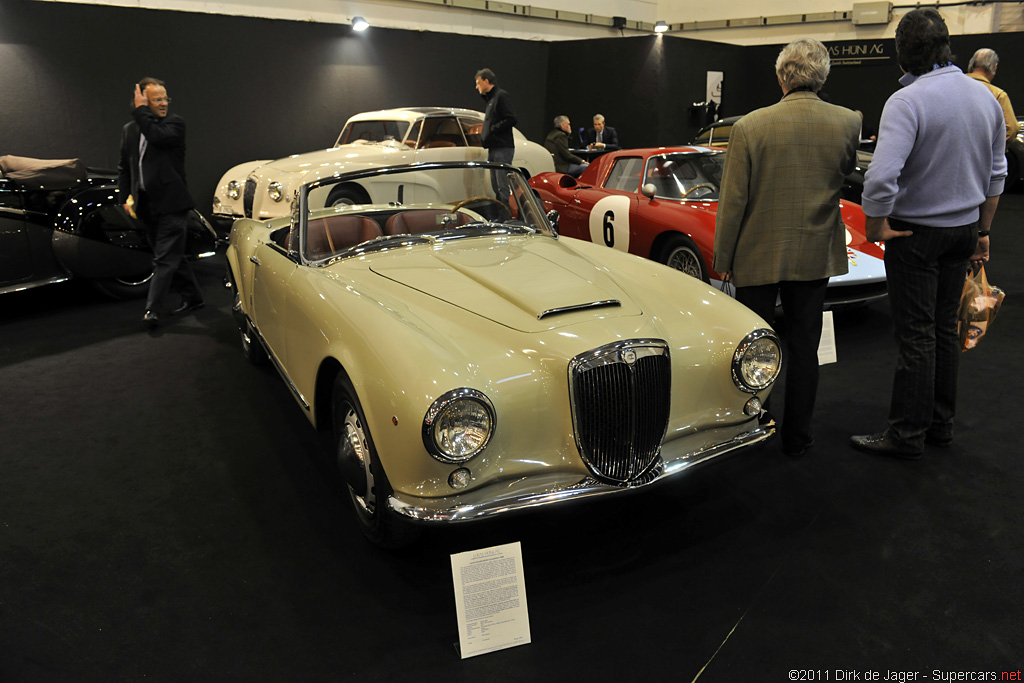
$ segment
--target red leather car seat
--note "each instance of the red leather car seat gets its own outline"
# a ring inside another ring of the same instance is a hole
[[[312,220],[307,223],[306,248],[308,259],[318,259],[384,235],[377,221],[361,216],[330,216]]]
[[[391,216],[386,223],[384,229],[384,234],[388,236],[402,234],[417,234],[441,229],[445,224],[444,217],[449,215],[453,218],[447,224],[453,226],[463,225],[472,221],[470,215],[460,212],[451,213],[449,210],[439,209],[408,210]]]

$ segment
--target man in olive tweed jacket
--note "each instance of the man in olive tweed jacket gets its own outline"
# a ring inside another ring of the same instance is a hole
[[[746,115],[732,127],[724,170],[716,223],[714,269],[737,287],[737,298],[772,324],[774,320],[776,300],[780,295],[785,313],[786,375],[785,413],[781,427],[783,450],[792,455],[803,454],[813,443],[810,427],[818,379],[817,347],[820,340],[822,311],[828,277],[848,272],[845,232],[840,213],[839,194],[845,175],[854,169],[861,121],[854,111],[825,102],[817,96],[830,68],[827,50],[819,41],[803,39],[787,45],[780,53],[775,69],[784,95],[781,102]]]

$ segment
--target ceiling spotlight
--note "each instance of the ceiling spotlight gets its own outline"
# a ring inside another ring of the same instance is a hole
[[[668,24],[664,21],[657,21],[654,27],[654,31],[657,33],[662,33],[668,31]]]
[[[369,23],[361,16],[355,16],[352,20],[352,29],[356,31],[364,31],[369,27]]]

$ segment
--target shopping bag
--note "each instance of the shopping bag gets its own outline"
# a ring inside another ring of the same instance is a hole
[[[989,330],[1005,296],[1003,291],[989,284],[983,264],[968,271],[962,293],[958,316],[958,333],[962,352],[974,348]]]

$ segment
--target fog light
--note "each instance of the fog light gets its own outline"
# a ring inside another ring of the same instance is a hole
[[[451,473],[448,480],[450,486],[454,489],[463,489],[468,486],[471,479],[471,472],[467,469],[461,468]]]
[[[758,397],[754,396],[748,400],[744,408],[744,413],[749,416],[756,416],[760,414],[762,410],[762,404]]]

